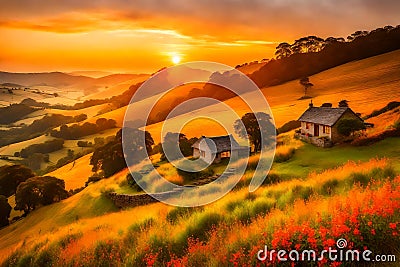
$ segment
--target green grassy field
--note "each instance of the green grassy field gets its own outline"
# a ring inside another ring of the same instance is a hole
[[[320,172],[328,168],[332,168],[345,163],[348,161],[363,162],[370,160],[372,158],[388,158],[396,171],[400,172],[400,138],[389,138],[375,144],[372,146],[365,146],[355,147],[348,145],[335,146],[331,148],[321,148],[305,143],[304,145],[297,149],[293,157],[287,162],[274,164],[272,170],[286,179],[297,177],[303,177],[312,172]]]
[[[130,190],[125,181],[125,177],[127,173],[126,170],[114,176],[91,185],[76,195],[61,202],[49,206],[43,207],[33,212],[26,218],[6,228],[0,230],[0,251],[4,251],[12,247],[24,239],[29,239],[35,235],[35,233],[57,232],[57,228],[82,220],[81,223],[85,224],[84,220],[98,217],[98,222],[90,221],[96,225],[101,223],[102,219],[108,221],[115,215],[112,215],[116,210],[111,202],[103,196],[103,192],[111,191],[115,191],[119,193],[134,193],[134,190]],[[332,169],[349,161],[362,162],[366,162],[371,159],[378,158],[387,158],[390,165],[394,167],[397,172],[400,173],[400,138],[389,138],[371,146],[365,147],[339,146],[328,149],[318,148],[308,144],[303,144],[297,148],[292,158],[285,162],[281,163],[273,163],[272,172],[278,175],[283,181],[300,180],[304,179],[312,172],[320,173],[328,169]],[[163,204],[154,204],[152,210],[154,207],[154,212],[161,212],[167,207]],[[137,219],[131,220],[136,208],[126,211],[133,214],[128,216],[132,223]],[[223,166],[216,166],[216,171],[222,170]],[[111,212],[110,217],[105,215]]]

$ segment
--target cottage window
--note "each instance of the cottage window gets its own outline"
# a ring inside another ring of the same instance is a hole
[[[203,157],[204,159],[205,155],[205,151],[200,151],[201,157]]]
[[[306,129],[310,129],[311,125],[312,124],[307,122],[306,125]]]
[[[330,127],[328,126],[323,126],[323,133],[329,134],[330,132]]]
[[[225,151],[227,152],[222,152],[221,154],[221,158],[225,158],[230,157],[230,151]]]

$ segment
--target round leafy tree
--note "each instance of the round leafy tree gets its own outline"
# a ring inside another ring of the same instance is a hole
[[[8,197],[14,194],[15,194],[17,188],[20,183],[24,182],[29,178],[35,176],[31,169],[21,165],[6,165],[0,167],[0,195],[5,195],[3,196]]]
[[[30,178],[26,181],[20,184],[17,189],[16,194],[16,210],[23,210],[26,214],[38,207],[51,204],[62,200],[68,197],[69,195],[65,188],[65,184],[64,180],[49,176],[45,176],[43,177],[36,177]]]
[[[361,130],[365,129],[365,125],[364,124],[361,120],[353,119],[343,119],[339,121],[337,127],[339,134],[346,136],[349,136],[355,132]]]

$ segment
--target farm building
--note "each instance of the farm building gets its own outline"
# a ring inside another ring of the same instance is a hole
[[[228,136],[207,137],[203,136],[192,145],[194,158],[199,158],[210,164],[220,162],[224,158],[228,158],[232,157],[236,158],[248,155],[249,151],[249,147],[239,145],[232,135],[226,135]]]
[[[314,107],[311,101],[308,109],[302,114],[298,120],[301,122],[301,129],[296,133],[296,137],[303,140],[322,147],[329,147],[336,143],[340,143],[349,139],[352,137],[341,135],[338,130],[338,122],[344,119],[358,120],[363,123],[362,119],[348,107],[340,107],[336,108],[328,107]]]

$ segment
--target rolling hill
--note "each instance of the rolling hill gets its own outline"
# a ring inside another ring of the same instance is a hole
[[[398,74],[400,73],[400,50],[358,61],[351,62],[329,70],[310,76],[310,80],[315,86],[309,91],[309,95],[313,97],[313,101],[317,106],[329,101],[335,105],[342,99],[348,100],[351,108],[356,112],[366,115],[374,110],[382,107],[392,100],[400,100],[400,79]],[[277,127],[281,126],[285,123],[291,120],[297,119],[308,107],[310,100],[297,100],[304,95],[302,86],[296,80],[281,85],[263,88],[261,89],[271,108]],[[191,137],[205,135],[218,135],[224,133],[220,131],[216,132],[206,126],[208,122],[197,120],[195,124],[189,125],[184,129],[184,133]],[[222,118],[228,114],[226,108],[221,104],[203,108],[196,111],[196,115],[201,115]],[[235,109],[240,116],[249,110],[240,98],[236,97],[224,102]],[[158,142],[160,139],[159,133],[163,123],[159,123],[145,128],[152,133],[154,139]],[[170,124],[181,123],[188,120],[189,115],[182,115],[171,119]],[[249,95],[254,94],[250,92]]]
[[[336,104],[343,99],[348,100],[351,108],[363,115],[370,113],[374,110],[384,106],[392,100],[400,99],[400,80],[398,74],[400,70],[400,49],[385,54],[345,64],[311,76],[310,81],[315,85],[307,92],[317,106],[327,102]],[[310,99],[299,100],[304,94],[303,88],[299,83],[297,79],[280,85],[262,88],[261,89],[271,108],[277,128],[291,120],[297,119],[308,106]],[[205,135],[218,135],[226,133],[223,129],[206,127],[208,121],[196,120],[196,124],[189,124],[183,129],[183,133],[190,137]],[[196,110],[195,114],[223,118],[227,113],[226,108],[222,103]],[[249,111],[245,103],[238,97],[227,99],[224,103],[236,110],[240,116]],[[121,128],[125,116],[126,106],[101,115],[101,117],[115,119]],[[163,123],[159,123],[145,127],[150,132],[157,143],[162,139],[159,133]],[[140,101],[134,104],[142,107],[153,105],[159,94]],[[181,115],[170,119],[171,124],[186,122],[191,115]],[[142,119],[141,114],[131,114],[132,118]],[[88,118],[91,123],[95,120]],[[249,92],[250,96],[255,93]]]
[[[19,73],[1,72],[0,70],[0,83],[10,83],[19,84],[33,92],[42,92],[42,96],[46,95],[46,93],[51,94],[56,93],[60,95],[64,95],[67,99],[73,97],[70,95],[65,96],[65,92],[84,92],[85,95],[101,91],[107,87],[143,76],[142,74],[113,74],[102,77],[96,78],[78,75],[73,75],[61,72],[35,73]],[[74,96],[74,100],[77,101],[76,97],[83,96],[78,94]],[[43,101],[43,97],[38,99]],[[26,96],[25,98],[32,97],[30,96]]]

